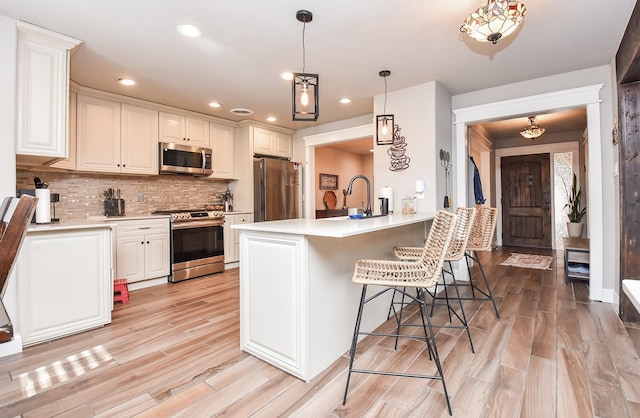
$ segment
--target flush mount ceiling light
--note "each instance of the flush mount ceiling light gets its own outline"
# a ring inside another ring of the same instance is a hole
[[[533,116],[528,117],[530,124],[531,125],[519,133],[526,139],[535,139],[541,136],[545,132],[545,128],[541,128],[536,122],[536,118],[537,117]]]
[[[199,28],[193,25],[189,24],[181,24],[177,26],[177,28],[178,32],[184,36],[194,38],[202,36],[202,30]]]
[[[386,78],[392,73],[388,70],[383,70],[379,72],[379,76],[384,78],[385,87],[384,92],[384,100],[383,115],[376,115],[376,143],[379,145],[389,145],[393,144],[394,116],[393,114],[386,114],[387,90],[387,82]]]
[[[306,63],[305,34],[306,24],[312,21],[313,16],[311,12],[306,10],[299,10],[296,14],[297,20],[303,23],[302,40],[303,63],[302,72],[293,74],[292,87],[292,113],[294,121],[317,121],[319,114],[319,99],[318,95],[319,81],[319,75],[315,74],[305,73]]]
[[[128,86],[132,86],[136,84],[136,83],[134,80],[126,78],[121,78],[117,81],[122,85]]]
[[[478,9],[467,17],[460,29],[461,32],[465,32],[471,37],[481,42],[491,42],[495,45],[498,40],[511,34],[522,22],[527,11],[525,5],[518,1],[502,0],[488,0],[487,5]]]

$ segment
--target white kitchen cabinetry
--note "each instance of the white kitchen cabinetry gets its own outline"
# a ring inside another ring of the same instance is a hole
[[[211,123],[210,128],[210,142],[212,150],[212,164],[213,172],[209,178],[226,179],[233,179],[235,175],[235,160],[234,137],[234,128],[230,126]]]
[[[18,20],[17,53],[17,128],[16,154],[45,158],[41,161],[60,159],[68,157],[67,131],[69,83],[69,51],[82,42],[82,41],[47,30]]]
[[[182,115],[160,112],[159,119],[159,142],[177,143],[187,145],[206,147],[210,147],[209,132],[209,121],[207,120],[190,117]]]
[[[121,160],[122,164],[120,172],[134,174],[158,174],[158,148],[157,144],[158,130],[158,111],[134,105],[123,103],[121,107]]]
[[[130,283],[168,276],[170,272],[170,241],[169,218],[161,219],[118,221],[116,248],[116,278],[126,278]]]
[[[100,326],[111,322],[111,314],[113,293],[112,276],[112,233],[110,227],[100,226],[93,228],[82,228],[59,231],[53,230],[29,231],[23,243],[17,266],[17,277],[19,324],[20,332],[24,345],[34,344]]]
[[[224,242],[225,246],[224,250],[225,254],[225,263],[231,263],[238,262],[240,253],[239,250],[239,230],[231,228],[231,225],[247,223],[253,222],[253,213],[237,213],[235,214],[225,214],[224,231],[223,229],[224,237]]]
[[[77,101],[77,169],[83,171],[140,174],[157,174],[157,132],[158,114],[156,110],[121,103],[97,97],[78,94]]]
[[[253,148],[254,154],[266,155],[286,158],[291,159],[293,151],[293,140],[291,135],[286,134],[279,132],[271,131],[263,128],[253,127]]]

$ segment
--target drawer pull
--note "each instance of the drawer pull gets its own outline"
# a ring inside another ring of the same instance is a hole
[[[139,227],[138,229],[142,230],[151,229],[151,227],[149,226],[145,226],[147,227]]]

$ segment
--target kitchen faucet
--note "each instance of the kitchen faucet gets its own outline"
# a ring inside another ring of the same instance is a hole
[[[370,195],[370,182],[368,178],[366,176],[362,175],[355,175],[350,181],[347,189],[346,192],[347,196],[352,194],[353,183],[357,178],[361,178],[366,181],[367,187],[367,206],[364,212],[365,217],[366,216],[372,216],[371,204]]]

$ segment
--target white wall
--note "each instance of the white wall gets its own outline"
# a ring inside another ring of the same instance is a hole
[[[600,101],[600,135],[602,139],[600,144],[601,152],[597,155],[590,155],[590,163],[594,166],[601,166],[600,176],[590,176],[590,182],[600,181],[602,193],[599,199],[590,203],[591,207],[589,212],[598,214],[602,220],[610,220],[618,217],[617,199],[615,195],[617,177],[613,176],[614,160],[614,149],[611,139],[613,125],[614,111],[617,107],[614,98],[615,86],[612,77],[612,69],[610,65],[601,66],[488,89],[452,96],[452,106],[454,110],[493,103],[508,100],[599,84],[604,84],[599,93]],[[603,290],[611,294],[604,300],[613,299],[618,277],[612,273],[618,271],[618,233],[609,222],[600,221],[601,229],[597,235],[602,235],[602,271],[608,273],[603,275]],[[597,224],[589,217],[589,222],[594,228]]]
[[[386,112],[394,115],[394,122],[399,126],[407,144],[406,155],[411,158],[408,169],[396,172],[390,171],[390,158],[387,152],[390,146],[375,145],[374,160],[374,174],[377,187],[391,186],[394,191],[394,211],[401,211],[401,199],[406,196],[415,196],[415,181],[421,179],[425,181],[425,198],[418,200],[417,211],[422,213],[435,211],[443,206],[445,170],[439,164],[439,149],[451,150],[451,96],[439,83],[435,81],[392,92],[387,94]],[[384,94],[374,97],[374,114],[383,114]]]

